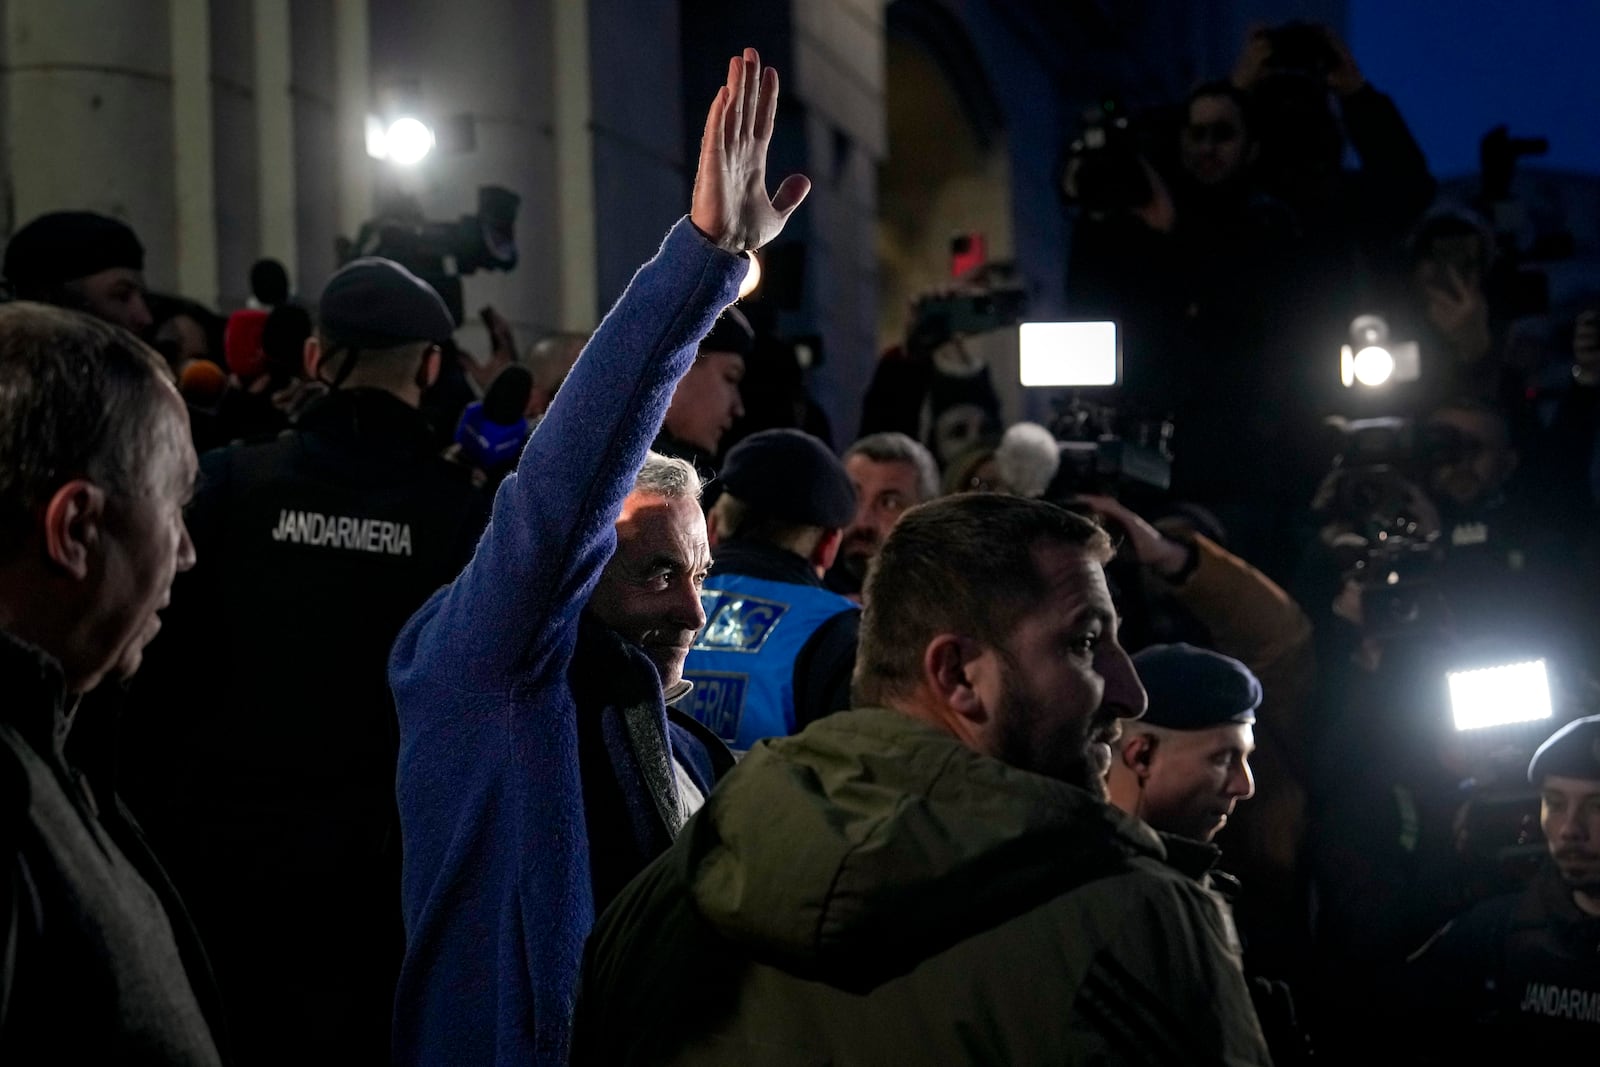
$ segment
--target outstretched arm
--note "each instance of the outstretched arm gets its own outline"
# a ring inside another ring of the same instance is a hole
[[[612,524],[663,418],[677,381],[691,364],[698,344],[717,316],[734,298],[747,266],[742,253],[773,239],[811,187],[803,176],[790,176],[770,198],[766,190],[766,159],[778,97],[778,76],[750,48],[730,62],[727,80],[708,110],[689,222],[673,228],[655,259],[643,266],[584,349],[512,475],[500,486],[489,528],[465,571],[417,614],[396,646],[397,693],[409,661],[443,654],[456,685],[482,692],[525,676],[539,655],[562,645],[558,635],[573,624],[614,547]]]

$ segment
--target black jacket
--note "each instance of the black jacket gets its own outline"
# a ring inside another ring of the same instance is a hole
[[[385,674],[389,648],[407,617],[464,565],[486,518],[487,503],[467,469],[439,457],[424,416],[391,395],[370,389],[334,392],[305,413],[294,430],[267,442],[218,449],[203,456],[201,488],[188,517],[199,563],[176,582],[165,626],[132,690],[127,744],[131,799],[171,863],[215,959],[241,1046],[271,1060],[276,1039],[319,1048],[348,1062],[385,1060],[393,991],[403,945],[399,901],[399,846],[394,791],[398,725]]]
[[[69,1063],[211,1065],[223,1063],[222,1009],[207,961],[179,897],[109,780],[112,725],[103,706],[79,709],[67,695],[59,666],[51,657],[0,632],[0,843],[0,1062],[12,1065]]]

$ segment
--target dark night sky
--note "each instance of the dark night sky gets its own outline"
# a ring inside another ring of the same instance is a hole
[[[1514,136],[1546,136],[1551,144],[1547,155],[1528,164],[1600,174],[1600,6],[1589,0],[1458,0],[1447,3],[1395,2],[1391,0],[1349,0],[1347,25],[1351,50],[1374,86],[1394,97],[1426,153],[1436,176],[1452,177],[1477,171],[1477,141],[1491,127],[1505,122]]]

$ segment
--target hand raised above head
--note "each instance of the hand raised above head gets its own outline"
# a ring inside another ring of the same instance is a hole
[[[802,175],[789,175],[769,200],[766,187],[766,156],[772,134],[778,96],[778,78],[775,69],[762,69],[757,51],[747,48],[741,57],[730,59],[728,78],[710,107],[704,132],[691,207],[690,219],[708,238],[729,251],[740,252],[759,248],[777,236],[789,215],[810,190],[810,180]]]

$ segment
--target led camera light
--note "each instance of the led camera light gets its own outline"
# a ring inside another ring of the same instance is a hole
[[[1453,719],[1457,730],[1464,731],[1548,719],[1553,713],[1548,674],[1545,659],[1529,661],[1473,670],[1451,671],[1447,675]]]

